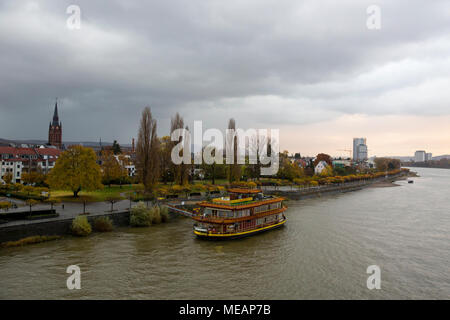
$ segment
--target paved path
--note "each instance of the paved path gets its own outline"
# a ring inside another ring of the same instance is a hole
[[[14,225],[37,223],[45,221],[64,220],[62,219],[74,218],[83,212],[83,203],[66,202],[55,205],[54,204],[54,208],[59,215],[59,217],[50,218],[46,219],[30,220],[20,220],[8,222],[9,223],[0,224],[0,228],[9,226]],[[86,211],[90,215],[88,216],[103,215],[106,213],[110,213],[111,208],[111,204],[106,202],[91,202],[86,204]],[[114,204],[114,211],[124,211],[130,208],[130,200],[123,200]],[[50,209],[50,204],[39,204],[32,207],[33,210],[41,210]],[[8,212],[20,211],[19,212],[27,211],[28,206],[22,206],[16,209],[9,209]],[[13,200],[12,198],[7,200]]]

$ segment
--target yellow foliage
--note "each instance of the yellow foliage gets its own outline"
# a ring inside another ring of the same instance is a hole
[[[99,166],[96,162],[96,156],[93,149],[76,145],[78,146],[72,146],[62,153],[56,162],[54,167],[50,173],[48,178],[48,182],[52,189],[56,189],[69,190],[73,192],[75,197],[78,196],[78,192],[82,190],[91,191],[102,188],[101,179],[101,171]]]

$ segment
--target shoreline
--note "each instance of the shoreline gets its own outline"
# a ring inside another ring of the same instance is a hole
[[[25,223],[15,222],[4,225],[0,225],[0,243],[19,240],[33,236],[58,236],[70,234],[70,228],[73,218],[71,217],[61,217],[30,221],[26,221]],[[400,174],[402,175],[385,178],[384,177],[377,181],[363,181],[353,182],[332,186],[322,186],[314,188],[291,190],[287,191],[262,189],[266,193],[285,197],[289,200],[299,200],[355,191],[370,187],[375,188],[399,186],[395,181],[408,179],[409,174]],[[129,209],[125,210],[119,210],[112,212],[104,212],[92,213],[87,216],[89,220],[99,216],[108,216],[113,220],[113,224],[117,227],[129,226]],[[189,202],[193,201],[195,202],[202,201],[205,196],[193,199],[177,199],[177,203],[183,201]],[[169,200],[166,204],[170,204]]]

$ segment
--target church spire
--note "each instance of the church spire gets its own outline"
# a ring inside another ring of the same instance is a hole
[[[59,120],[58,111],[57,101],[56,99],[54,113],[52,121],[50,122],[49,131],[49,135],[48,144],[51,145],[55,146],[58,148],[62,148],[62,124]]]
[[[54,126],[59,126],[58,108],[57,103],[57,98],[55,102],[55,107],[54,112],[52,124]]]

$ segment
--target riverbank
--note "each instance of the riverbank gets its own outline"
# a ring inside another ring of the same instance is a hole
[[[0,225],[0,243],[11,241],[16,241],[24,238],[36,236],[60,236],[70,234],[70,229],[73,219],[79,215],[80,210],[75,204],[71,204],[74,208],[68,207],[64,210],[59,210],[60,216],[58,217],[39,220],[22,220],[9,222],[5,224]],[[336,194],[355,191],[368,187],[382,187],[393,186],[394,181],[407,178],[408,173],[400,173],[394,176],[336,184],[304,188],[286,189],[282,190],[269,187],[262,187],[264,192],[285,197],[292,200],[299,200]],[[110,217],[114,226],[119,227],[129,226],[129,221],[130,213],[129,209],[131,205],[129,201],[125,200],[116,204],[117,211],[110,212],[105,212],[104,204],[93,211],[89,210],[88,219],[92,224],[93,219],[102,216]],[[207,195],[202,195],[197,197],[191,198],[177,199],[177,202],[200,201],[207,199]],[[96,208],[95,204],[91,204],[90,209]],[[177,215],[171,212],[172,219]],[[162,203],[169,203],[171,200],[167,200]]]
[[[393,176],[358,181],[342,183],[333,185],[327,185],[314,187],[295,189],[291,188],[287,188],[280,190],[280,188],[270,188],[266,187],[262,188],[264,192],[273,194],[285,197],[291,200],[300,200],[323,196],[349,192],[360,190],[369,187],[390,187],[395,186],[394,181],[405,179],[409,176],[409,173],[403,172]]]

